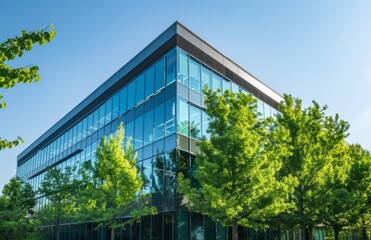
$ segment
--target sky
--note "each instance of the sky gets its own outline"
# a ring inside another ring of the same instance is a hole
[[[24,139],[24,143],[14,148],[0,151],[0,190],[16,173],[16,156],[21,152],[132,58],[170,25],[177,20],[218,50],[280,94],[289,93],[302,99],[305,106],[309,106],[313,100],[329,107],[327,114],[332,115],[338,113],[340,117],[350,123],[348,142],[361,144],[364,148],[371,149],[371,1],[321,0],[308,1],[268,0],[259,1],[247,0],[180,1],[176,0],[136,1],[112,0],[108,1],[88,0],[75,1],[69,0],[60,1],[48,0],[29,1],[5,0],[2,4],[3,11],[0,17],[0,42],[20,34],[21,30],[30,31],[44,29],[50,22],[54,25],[57,33],[55,39],[45,46],[36,46],[21,58],[8,63],[15,68],[34,64],[40,67],[41,80],[37,83],[18,85],[11,89],[0,89],[0,93],[7,102],[7,108],[0,110],[0,134],[2,138],[13,139],[20,136]]]

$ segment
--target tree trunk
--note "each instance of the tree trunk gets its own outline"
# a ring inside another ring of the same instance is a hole
[[[339,240],[339,238],[340,228],[336,226],[333,226],[335,240]]]
[[[301,224],[301,240],[306,240],[306,226],[303,222],[303,224]]]
[[[238,240],[238,227],[237,220],[235,217],[232,221],[232,240]]]
[[[366,227],[362,227],[362,240],[368,240],[367,230]]]
[[[59,240],[60,238],[60,227],[58,223],[55,227],[55,240]]]
[[[111,228],[111,240],[115,240],[115,229],[113,228]]]

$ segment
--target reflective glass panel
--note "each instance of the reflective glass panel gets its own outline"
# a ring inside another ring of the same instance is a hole
[[[120,90],[120,100],[119,115],[121,115],[127,111],[127,87],[124,87],[124,88]]]
[[[183,51],[179,49],[178,54],[178,81],[183,84],[187,86],[188,86],[188,59],[187,54]]]
[[[143,101],[144,97],[144,74],[139,75],[136,79],[136,105],[142,101]]]
[[[164,78],[165,74],[164,69],[164,58],[161,58],[155,65],[155,88],[154,92],[158,91],[159,90],[164,87]]]
[[[146,70],[145,75],[145,98],[147,98],[153,94],[154,92],[154,66],[152,66]]]
[[[201,138],[201,109],[198,108],[191,105],[190,106],[190,136],[194,138],[199,139]]]
[[[215,91],[218,89],[221,89],[221,77],[218,75],[214,73],[212,73],[212,90]]]
[[[168,85],[174,81],[175,81],[176,75],[175,77],[176,69],[176,48],[175,48],[169,52],[166,56],[166,85]]]
[[[153,142],[153,110],[150,110],[144,114],[144,145],[145,145],[149,144]]]
[[[170,99],[166,102],[165,113],[165,134],[166,136],[171,134],[175,132],[175,97],[171,99]]]
[[[206,87],[207,86],[210,90],[211,88],[211,71],[207,68],[203,66],[201,68],[201,81],[202,89],[205,89]]]
[[[135,130],[134,135],[135,133],[134,144],[134,149],[137,149],[142,147],[143,145],[143,114],[135,119]]]
[[[200,92],[200,78],[201,66],[199,63],[192,59],[189,59],[189,88],[197,92]]]
[[[135,81],[131,81],[133,82],[129,83],[128,88],[128,94],[127,105],[127,109],[129,110],[134,107],[135,103],[135,86],[136,82]]]
[[[154,134],[155,138],[154,139],[155,141],[164,137],[164,103],[162,103],[154,109]]]
[[[182,134],[188,136],[189,130],[188,131],[189,122],[188,113],[189,115],[188,107],[188,103],[185,101],[179,98],[178,101],[178,106],[177,110],[178,114],[177,123],[177,131]]]

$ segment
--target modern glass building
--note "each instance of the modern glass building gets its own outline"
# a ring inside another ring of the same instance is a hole
[[[30,183],[37,190],[48,167],[55,166],[62,168],[69,166],[76,167],[89,160],[94,162],[96,147],[102,136],[115,132],[119,123],[124,122],[127,137],[131,136],[138,155],[138,166],[150,182],[141,190],[152,194],[152,205],[157,207],[159,214],[151,217],[143,217],[140,222],[122,231],[116,239],[169,240],[228,239],[228,229],[204,216],[187,211],[176,191],[176,181],[177,173],[182,172],[189,175],[194,168],[194,157],[197,150],[196,141],[207,135],[208,119],[204,111],[202,89],[206,86],[214,90],[219,89],[250,93],[257,97],[259,109],[263,117],[275,115],[278,103],[282,100],[281,96],[240,67],[179,23],[176,22],[166,30],[124,66],[33,143],[18,156],[17,176]],[[61,230],[61,239],[108,239],[110,232],[104,229],[94,230],[94,225],[90,223],[79,224],[65,223]],[[42,208],[48,202],[40,195],[36,211]],[[53,227],[46,227],[44,231],[51,233]],[[244,230],[241,229],[240,239],[244,239]]]

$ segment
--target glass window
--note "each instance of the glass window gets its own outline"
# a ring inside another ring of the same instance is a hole
[[[175,81],[176,75],[175,77],[176,67],[176,48],[173,48],[166,56],[166,85],[168,85],[174,81]]]
[[[154,109],[154,134],[155,138],[154,139],[155,141],[164,137],[164,103],[162,103]]]
[[[210,90],[211,88],[211,71],[207,68],[203,66],[201,68],[201,84],[202,89],[205,89],[207,86]]]
[[[82,122],[82,139],[85,139],[87,136],[87,121],[88,117],[85,117]]]
[[[271,108],[268,104],[264,103],[264,117],[267,118],[271,116]]]
[[[93,131],[94,133],[97,129],[98,130],[99,114],[99,109],[97,109],[94,111],[93,120]]]
[[[264,118],[264,104],[263,103],[259,98],[257,103],[258,105],[258,109],[257,109],[259,114]]]
[[[145,194],[147,193],[151,193],[152,187],[152,159],[147,159],[143,161],[142,171],[143,175],[143,181],[144,183],[142,188],[142,192]]]
[[[154,66],[152,66],[146,70],[145,75],[145,98],[147,98],[153,94],[154,92]]]
[[[170,99],[166,102],[165,113],[165,134],[166,136],[171,134],[175,132],[175,96],[174,98]]]
[[[128,88],[128,94],[127,105],[127,109],[129,110],[134,107],[135,103],[135,83],[136,83],[134,79],[133,81],[129,83]]]
[[[198,108],[191,105],[190,106],[190,136],[194,138],[199,139],[201,138],[201,109]]]
[[[112,98],[112,118],[113,120],[117,118],[119,114],[119,93],[116,93]]]
[[[227,90],[231,90],[232,87],[231,82],[223,78],[222,81],[223,92]]]
[[[240,92],[244,94],[248,94],[248,93],[245,89],[241,88],[240,87]]]
[[[201,66],[199,63],[192,59],[189,59],[189,88],[197,92],[200,92],[200,78]]]
[[[98,129],[99,129],[105,125],[105,104],[102,104],[99,109],[99,118]]]
[[[143,114],[135,119],[135,130],[134,135],[135,133],[134,144],[134,149],[137,149],[142,147],[143,145]]]
[[[178,81],[183,84],[187,86],[188,86],[188,59],[187,55],[184,51],[180,50],[178,52]]]
[[[126,141],[130,140],[128,139],[131,138],[131,142],[133,145],[134,129],[134,121],[132,121],[128,122],[125,126],[125,133]],[[123,144],[125,144],[124,142]]]
[[[215,91],[218,89],[221,89],[221,77],[218,75],[214,73],[212,73],[212,90]]]
[[[135,81],[136,81],[136,105],[142,101],[144,100],[144,73],[143,73],[137,77]]]
[[[178,132],[187,136],[189,135],[188,125],[189,125],[188,115],[189,115],[188,107],[188,103],[185,101],[179,98],[178,101],[178,105],[177,109],[178,114],[177,123],[177,130]]]
[[[153,142],[153,110],[150,110],[144,114],[144,145],[145,145],[149,144]]]
[[[207,139],[211,138],[210,137],[210,135],[211,134],[207,133],[207,130],[209,126],[209,118],[205,111],[202,111],[202,136],[206,138]]]
[[[127,111],[127,87],[124,87],[124,88],[120,90],[120,98],[119,111],[119,115],[121,115]]]
[[[232,92],[237,93],[239,93],[239,86],[236,84],[232,82]]]
[[[104,120],[105,124],[106,124],[110,123],[112,119],[112,98],[110,98],[106,101],[105,106],[105,122]]]
[[[162,88],[164,87],[164,58],[161,58],[155,65],[155,91],[153,92],[156,92]]]
[[[164,178],[163,174],[164,160],[164,154],[160,154],[153,158],[153,166],[152,164],[153,170],[153,185],[152,183],[154,195],[154,200],[156,199],[157,201],[155,202],[162,202],[162,192],[164,188],[164,181],[163,183]]]

